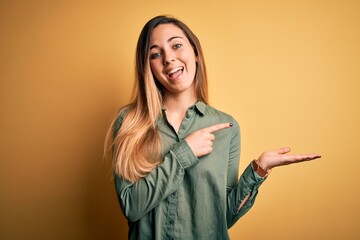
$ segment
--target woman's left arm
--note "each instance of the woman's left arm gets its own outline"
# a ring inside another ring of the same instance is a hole
[[[255,173],[252,165],[250,163],[238,180],[238,175],[240,152],[240,130],[239,126],[237,122],[233,120],[234,125],[232,129],[232,135],[230,141],[229,155],[227,177],[227,223],[228,229],[235,224],[237,220],[245,214],[253,205],[258,192],[258,188],[265,179]]]
[[[318,154],[309,154],[287,155],[290,151],[290,148],[286,147],[275,150],[267,151],[260,155],[258,159],[251,162],[245,170],[237,182],[239,157],[240,149],[239,150],[240,140],[240,131],[237,131],[231,141],[230,147],[227,189],[227,224],[229,228],[253,206],[259,188],[270,172],[272,168],[290,164],[313,160],[322,157]]]

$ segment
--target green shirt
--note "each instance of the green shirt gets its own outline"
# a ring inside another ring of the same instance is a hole
[[[115,185],[118,198],[122,211],[128,220],[129,228],[128,239],[159,239],[212,240],[229,239],[228,229],[253,206],[259,187],[264,179],[255,173],[250,163],[238,180],[238,173],[240,149],[240,130],[237,121],[229,115],[219,111],[199,101],[196,105],[190,107],[177,133],[166,119],[166,110],[158,121],[158,127],[163,145],[163,161],[145,177],[132,184],[115,175]],[[216,138],[213,142],[213,152],[205,156],[197,158],[189,147],[184,138],[194,131],[220,123],[233,122],[233,127],[214,132]],[[115,134],[119,130],[124,114],[124,110],[119,116],[115,125]],[[252,195],[245,204],[239,209],[240,203],[248,194]]]

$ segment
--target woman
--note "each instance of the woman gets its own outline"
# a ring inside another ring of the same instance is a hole
[[[265,152],[248,166],[238,180],[238,173],[240,146],[240,132],[238,123],[231,116],[208,105],[207,79],[202,50],[198,39],[184,23],[172,17],[158,16],[146,23],[139,37],[136,54],[136,83],[132,102],[121,110],[109,130],[106,149],[112,149],[116,191],[121,208],[129,224],[129,239],[229,239],[228,229],[253,206],[259,188],[273,167],[319,158],[319,155],[283,155],[291,150],[286,148]]]

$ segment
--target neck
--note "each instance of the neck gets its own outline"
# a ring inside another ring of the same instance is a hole
[[[169,95],[165,95],[164,102],[164,107],[166,110],[167,121],[171,124],[176,132],[179,130],[181,123],[185,116],[189,108],[190,107],[195,104],[197,100],[194,94],[190,95],[191,96],[187,95],[183,94],[184,95],[175,95],[177,96]]]
[[[197,101],[197,100],[196,96],[192,95],[188,96],[189,95],[166,95],[164,99],[164,107],[167,111],[168,112],[186,112],[188,108],[195,104]]]

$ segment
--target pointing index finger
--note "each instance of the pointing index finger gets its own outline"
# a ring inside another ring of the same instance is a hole
[[[209,133],[213,133],[220,130],[232,127],[234,125],[231,123],[219,123],[221,124],[216,124],[204,129],[205,130],[209,132]]]

